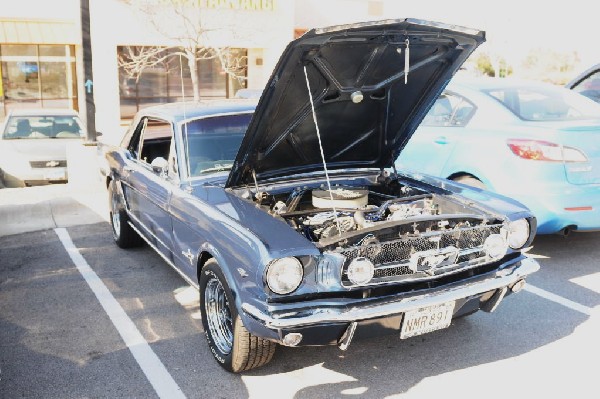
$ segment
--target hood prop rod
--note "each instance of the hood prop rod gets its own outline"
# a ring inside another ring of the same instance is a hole
[[[408,38],[408,36],[405,41],[405,52],[404,73],[404,83],[407,84],[409,71],[410,71],[410,42]]]
[[[334,216],[338,231],[338,235],[342,236],[342,231],[340,225],[331,187],[329,176],[323,149],[319,127],[317,121],[316,113],[313,100],[309,81],[306,66],[303,67],[307,87],[308,91],[308,95],[310,102],[314,124],[315,124],[318,141],[323,165],[327,184],[330,197],[332,205]]]

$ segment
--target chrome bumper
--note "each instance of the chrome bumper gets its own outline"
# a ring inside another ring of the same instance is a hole
[[[512,287],[516,283],[535,271],[539,270],[539,265],[534,259],[525,258],[496,272],[495,276],[484,280],[426,294],[404,294],[400,299],[390,300],[351,307],[343,306],[323,309],[317,308],[306,309],[302,311],[288,312],[279,316],[266,313],[251,304],[246,303],[242,304],[243,311],[266,326],[271,329],[288,329],[321,324],[359,321],[400,314],[411,310],[466,298],[473,297],[495,290]]]

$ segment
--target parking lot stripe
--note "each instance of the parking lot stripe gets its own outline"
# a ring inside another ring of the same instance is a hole
[[[95,295],[135,359],[160,398],[185,398],[185,396],[164,365],[152,349],[129,317],[102,281],[85,260],[73,243],[70,236],[65,228],[56,228],[55,231],[71,259]]]
[[[563,297],[542,289],[531,285],[530,283],[525,286],[525,290],[546,299],[562,305],[571,309],[577,311],[586,315],[591,316],[593,309],[570,300]]]

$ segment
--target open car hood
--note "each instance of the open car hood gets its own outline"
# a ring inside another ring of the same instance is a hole
[[[254,183],[254,175],[257,181],[294,174],[323,170],[323,164],[306,81],[305,68],[310,87],[327,167],[331,170],[347,168],[385,168],[391,166],[433,103],[456,71],[477,46],[485,40],[484,32],[460,27],[413,19],[401,19],[344,25],[312,30],[289,44],[283,53],[261,97],[240,148],[226,185],[233,188]],[[409,64],[405,65],[407,50],[409,54]]]

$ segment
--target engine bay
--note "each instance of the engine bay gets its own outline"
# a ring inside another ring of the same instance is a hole
[[[261,206],[273,216],[282,219],[296,231],[321,247],[335,247],[341,245],[361,245],[366,236],[381,240],[383,235],[396,238],[404,236],[417,236],[422,233],[488,224],[489,215],[482,211],[445,195],[428,191],[394,179],[387,179],[386,181],[363,185],[332,184],[330,191],[326,185],[296,187],[290,191],[263,196],[259,201]]]

